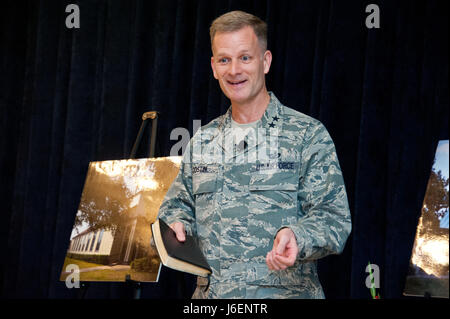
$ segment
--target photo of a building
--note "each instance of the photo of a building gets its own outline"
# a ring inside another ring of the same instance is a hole
[[[89,168],[67,251],[60,279],[64,280],[69,273],[66,270],[67,265],[74,264],[80,268],[80,281],[124,281],[128,278],[137,281],[157,281],[160,267],[160,261],[155,249],[151,245],[151,225],[156,219],[160,205],[168,189],[178,173],[181,157],[164,157],[160,158],[138,159],[96,162],[91,162]]]

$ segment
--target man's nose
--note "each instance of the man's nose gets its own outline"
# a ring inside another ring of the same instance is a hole
[[[241,73],[241,69],[238,60],[232,60],[230,64],[230,68],[229,73],[233,76]]]

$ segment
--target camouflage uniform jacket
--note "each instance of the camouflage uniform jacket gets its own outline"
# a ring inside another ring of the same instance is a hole
[[[199,244],[213,271],[208,291],[203,291],[206,281],[199,277],[193,298],[325,298],[317,275],[316,260],[325,256],[341,253],[351,229],[351,221],[345,187],[334,145],[326,129],[319,121],[285,106],[270,92],[270,102],[254,133],[247,136],[246,147],[237,148],[230,134],[231,110],[202,127],[193,137],[185,151],[179,173],[168,191],[159,211],[159,217],[169,224],[176,221],[184,222],[187,233],[198,237]],[[266,254],[272,249],[275,235],[284,226],[293,230],[298,244],[299,252],[296,263],[285,271],[269,271],[265,261]]]

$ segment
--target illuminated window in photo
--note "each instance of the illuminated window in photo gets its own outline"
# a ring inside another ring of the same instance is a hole
[[[97,242],[96,249],[95,251],[98,252],[100,248],[101,243],[104,231],[103,229],[102,229],[99,234]]]

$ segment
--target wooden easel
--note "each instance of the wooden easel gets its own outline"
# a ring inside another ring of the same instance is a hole
[[[151,111],[149,112],[145,112],[142,116],[142,123],[135,141],[130,155],[130,159],[135,159],[137,151],[142,140],[143,133],[150,119],[152,120],[152,129],[150,139],[150,146],[148,156],[150,158],[154,157],[157,131],[157,122],[159,113],[155,111]]]
[[[135,159],[137,151],[142,141],[143,134],[150,120],[152,120],[152,123],[150,139],[150,144],[148,156],[150,158],[154,157],[155,153],[155,146],[156,142],[157,128],[158,112],[154,111],[145,112],[142,116],[142,122],[135,141],[130,155],[130,159]],[[127,273],[125,280],[126,284],[132,287],[133,293],[133,299],[140,299],[142,290],[141,282],[132,280]]]

